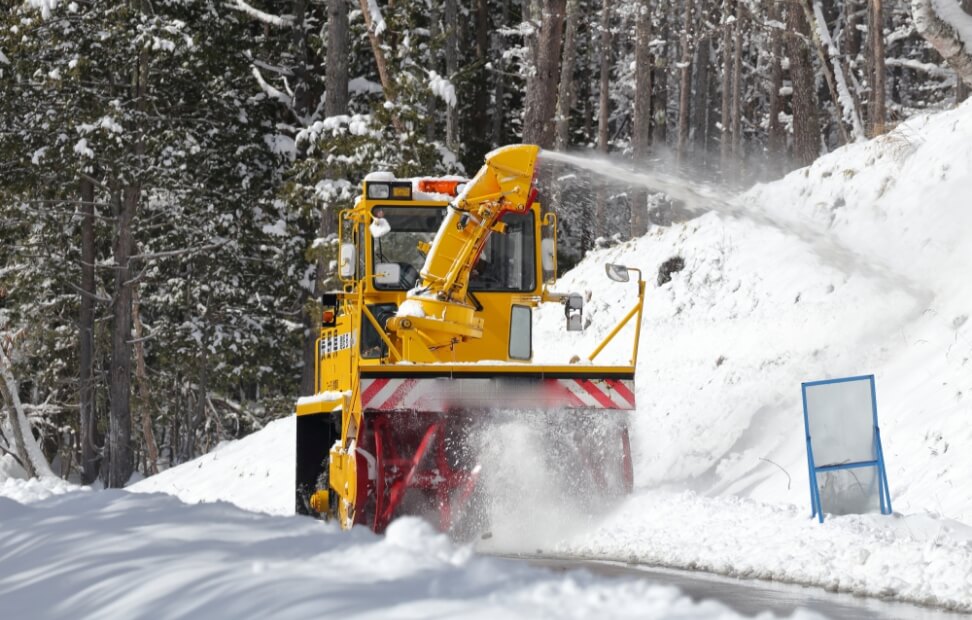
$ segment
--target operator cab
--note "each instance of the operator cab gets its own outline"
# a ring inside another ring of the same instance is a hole
[[[361,195],[354,208],[341,214],[341,235],[340,274],[348,291],[358,288],[363,305],[370,315],[361,324],[358,346],[361,359],[378,363],[389,358],[390,348],[378,329],[386,330],[389,320],[402,315],[402,305],[409,293],[420,296],[427,257],[442,227],[456,224],[455,218],[449,218],[450,204],[463,190],[467,180],[456,178],[399,179],[390,173],[369,174],[364,180]],[[478,339],[450,343],[445,360],[458,362],[472,362],[484,359],[529,361],[532,357],[532,311],[544,295],[544,285],[552,283],[556,274],[555,246],[556,219],[552,214],[542,215],[540,204],[533,204],[524,213],[506,212],[495,229],[504,231],[488,235],[479,255],[471,262],[465,306],[473,308],[475,317],[488,322],[489,327]],[[580,308],[572,305],[567,308],[568,324],[580,326]]]
[[[461,181],[422,178],[415,183],[421,188],[449,189],[451,193],[419,191],[406,193],[402,188],[397,195],[393,192],[402,181],[395,181],[392,187],[376,190],[374,186],[387,184],[366,180],[366,196],[395,196],[396,200],[370,200],[372,221],[369,230],[371,241],[371,254],[367,273],[375,274],[374,289],[381,291],[408,291],[420,283],[420,276],[428,249],[444,220],[449,199],[461,190]],[[502,219],[507,233],[491,235],[472,270],[469,289],[474,292],[534,292],[537,286],[536,243],[536,224],[533,210],[523,214],[507,213]],[[428,197],[441,204],[414,204]]]

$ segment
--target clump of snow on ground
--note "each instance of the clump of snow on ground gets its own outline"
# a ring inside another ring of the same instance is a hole
[[[56,477],[43,477],[27,479],[23,476],[12,473],[0,463],[0,498],[7,498],[23,504],[31,503],[45,499],[52,496],[80,490],[87,490],[87,487],[81,487]]]
[[[306,518],[257,515],[224,503],[188,506],[167,495],[105,491],[98,493],[74,493],[26,506],[0,497],[0,595],[5,617],[16,618],[224,618],[412,618],[423,617],[504,618],[740,618],[716,602],[694,603],[674,588],[648,585],[645,581],[599,578],[583,572],[561,575],[535,569],[521,563],[478,557],[468,547],[457,547],[418,518],[404,518],[393,523],[383,537],[362,529],[342,533],[337,526]]]

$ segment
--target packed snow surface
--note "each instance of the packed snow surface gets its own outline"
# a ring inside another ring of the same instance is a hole
[[[559,575],[514,562],[479,557],[468,547],[458,547],[418,518],[400,518],[380,537],[360,528],[348,534],[335,525],[301,517],[276,517],[244,511],[226,503],[190,506],[169,495],[105,491],[98,493],[73,493],[26,505],[0,497],[0,600],[5,618],[324,618],[587,618],[598,616],[621,618],[740,618],[716,602],[693,603],[675,588],[649,585],[646,581],[601,578],[582,572]]]

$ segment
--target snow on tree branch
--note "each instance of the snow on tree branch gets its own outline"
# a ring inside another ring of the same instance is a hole
[[[290,107],[293,99],[285,93],[274,87],[265,81],[260,71],[256,66],[252,66],[252,74],[256,79],[261,89],[266,94],[270,97]]]
[[[380,35],[385,31],[387,27],[377,3],[377,0],[368,0],[367,4],[374,28],[374,34]]]
[[[43,19],[49,19],[53,10],[55,10],[60,2],[60,0],[27,0],[27,5],[40,11]]]
[[[960,78],[968,84],[972,85],[972,15],[966,14],[956,0],[912,0],[912,12],[915,25],[918,31],[942,56],[956,72]]]
[[[865,139],[865,131],[857,107],[848,87],[842,66],[839,52],[831,36],[823,12],[820,0],[813,2],[814,27],[832,63],[839,101],[842,111],[844,121],[852,126],[855,141],[861,141]]]
[[[949,80],[954,78],[954,73],[934,63],[924,63],[915,59],[905,58],[887,58],[885,61],[886,66],[901,67],[923,72],[934,78]]]
[[[429,70],[428,75],[429,80],[428,84],[433,93],[442,100],[450,107],[455,107],[457,102],[456,94],[454,85],[446,78],[440,75],[435,70]]]
[[[294,20],[292,16],[278,16],[270,14],[256,8],[242,0],[235,0],[230,6],[235,9],[244,13],[257,20],[267,24],[279,27],[292,27]],[[42,2],[48,0],[38,0]]]

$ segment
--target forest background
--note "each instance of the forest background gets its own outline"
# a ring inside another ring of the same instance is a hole
[[[534,142],[547,149],[594,151],[630,168],[649,167],[730,188],[779,177],[844,144],[880,135],[917,112],[950,107],[968,97],[972,73],[972,0],[433,0],[73,0],[0,0],[0,391],[4,404],[0,449],[28,474],[47,473],[115,487],[194,457],[291,412],[294,397],[311,391],[317,301],[330,286],[337,210],[349,206],[365,173],[387,169],[400,176],[474,173],[488,150],[507,143]],[[577,263],[591,247],[609,245],[679,219],[679,205],[662,194],[549,167],[540,182],[560,215],[561,266]]]

